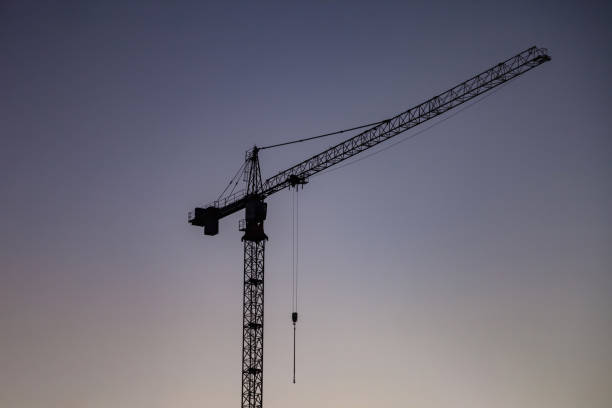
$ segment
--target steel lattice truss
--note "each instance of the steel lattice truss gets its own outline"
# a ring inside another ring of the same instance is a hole
[[[264,312],[264,265],[265,239],[258,242],[244,240],[244,281],[243,304],[243,334],[242,367],[242,408],[261,408],[263,397],[263,334]]]
[[[305,179],[378,144],[466,102],[501,84],[514,78],[549,60],[545,49],[533,47],[509,59],[418,105],[389,119],[381,124],[367,130],[312,157],[266,180],[263,185],[263,197],[268,196],[289,186],[289,176],[294,175]]]
[[[279,173],[263,182],[260,191],[249,191],[250,194],[256,193],[261,200],[291,185],[290,176],[296,176],[302,179],[307,179],[313,175],[339,163],[424,122],[434,118],[498,86],[536,67],[550,59],[545,48],[538,48],[534,46],[461,83],[456,86],[353,137],[301,162]],[[222,218],[244,208],[247,200],[247,193],[242,192],[230,197],[210,203],[205,208],[218,208],[218,217]]]

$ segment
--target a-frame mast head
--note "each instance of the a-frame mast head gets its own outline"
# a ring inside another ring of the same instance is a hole
[[[245,159],[246,161],[244,179],[247,184],[246,188],[245,203],[245,215],[244,224],[240,226],[240,230],[244,232],[242,240],[259,242],[268,238],[264,231],[263,225],[267,214],[267,204],[263,201],[261,171],[258,156],[259,148],[255,145],[252,150],[247,151]]]
[[[258,155],[259,149],[256,145],[252,149],[247,151],[245,156],[244,180],[246,183],[246,196],[259,196],[262,190],[262,183],[261,172]]]

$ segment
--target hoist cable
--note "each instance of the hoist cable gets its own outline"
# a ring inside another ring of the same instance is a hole
[[[350,128],[329,133],[319,135],[287,142],[266,146],[258,148],[261,150],[272,148],[279,147],[291,144],[299,143],[316,139],[335,135],[350,131],[372,126],[378,125],[385,122],[390,119],[386,119],[381,121],[380,121],[362,125]]]
[[[294,312],[295,298],[295,290],[294,292],[295,284],[295,197],[293,192],[289,189],[291,196],[292,218],[292,265],[291,272],[292,276],[291,291],[291,312]]]
[[[296,186],[295,194],[296,196],[296,252],[295,275],[295,312],[298,313],[298,294],[299,272],[299,201],[298,186]]]
[[[289,189],[291,197],[292,219],[292,257],[291,272],[292,276],[291,291],[291,315],[293,319],[295,300],[295,293],[294,289],[295,285],[295,199],[294,192]],[[293,324],[293,373],[295,373],[295,337],[296,336],[295,329],[295,324]],[[293,374],[293,378],[295,378],[295,374]]]
[[[293,382],[295,385],[296,381],[295,379],[296,363],[296,325],[294,322],[293,327]]]
[[[291,318],[293,326],[293,375],[292,382],[296,382],[295,376],[296,368],[296,325],[298,318],[298,282],[299,260],[299,198],[297,185],[294,192],[290,188],[292,211],[292,275]]]

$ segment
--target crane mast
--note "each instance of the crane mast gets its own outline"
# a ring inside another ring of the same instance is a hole
[[[262,184],[257,149],[247,152],[245,174],[245,180],[247,184],[245,211],[245,219],[240,225],[240,230],[244,232],[242,239],[244,247],[243,316],[242,375],[242,407],[262,407],[263,389],[263,349],[264,297],[264,263],[265,243],[268,238],[263,229],[263,223],[266,217],[266,205],[258,195]]]
[[[512,57],[436,96],[319,153],[267,179],[262,181],[258,155],[260,148],[256,147],[246,152],[244,178],[247,189],[189,212],[188,221],[193,226],[204,227],[204,235],[214,235],[218,233],[220,219],[244,209],[246,217],[238,223],[240,231],[244,232],[242,239],[244,246],[243,326],[242,375],[242,408],[261,408],[263,399],[263,329],[264,307],[264,266],[265,244],[268,238],[264,231],[264,223],[267,213],[267,206],[264,200],[271,195],[286,188],[306,183],[311,176],[335,165],[442,114],[550,60],[546,49],[534,46]]]

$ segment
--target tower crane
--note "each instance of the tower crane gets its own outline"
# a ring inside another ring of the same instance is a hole
[[[261,408],[263,399],[264,293],[264,266],[265,244],[268,239],[263,227],[267,214],[266,198],[284,189],[306,184],[310,177],[446,112],[550,60],[547,50],[533,46],[477,75],[430,99],[382,122],[378,122],[368,129],[309,158],[265,180],[261,176],[258,153],[262,148],[255,146],[246,153],[244,168],[245,190],[212,202],[189,213],[188,221],[192,226],[203,227],[205,235],[217,235],[219,230],[219,220],[244,209],[245,218],[239,222],[244,248],[243,319],[242,371],[242,387],[241,408]],[[297,321],[297,313],[292,313],[293,323]]]

